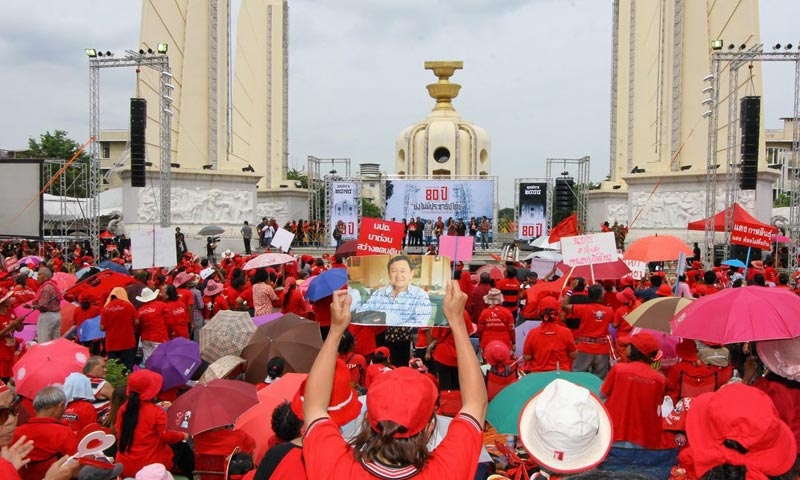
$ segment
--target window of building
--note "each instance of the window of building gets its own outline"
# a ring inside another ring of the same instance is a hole
[[[101,151],[100,156],[105,159],[110,158],[110,143],[108,142],[100,142],[100,147]]]

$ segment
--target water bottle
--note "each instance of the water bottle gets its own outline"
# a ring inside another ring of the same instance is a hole
[[[732,375],[731,378],[728,383],[733,383],[742,382],[742,378],[740,377],[738,369],[733,369]]]

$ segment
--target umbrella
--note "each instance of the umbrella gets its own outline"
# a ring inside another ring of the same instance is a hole
[[[27,303],[21,304],[14,307],[14,313],[17,319],[24,318],[23,324],[37,324],[40,312],[36,309],[27,307]],[[62,318],[62,324],[68,323],[69,320],[74,312],[75,306],[63,299],[59,301]],[[67,316],[70,318],[65,318]]]
[[[660,297],[643,303],[625,316],[625,320],[632,326],[654,330],[668,333],[671,331],[670,326],[670,320],[679,312],[692,303],[692,300],[681,297]]]
[[[773,234],[771,237],[771,241],[774,243],[791,243],[791,239],[789,236]]]
[[[258,403],[255,386],[236,380],[215,379],[207,383],[199,383],[177,398],[169,409],[167,416],[167,429],[182,431],[193,435],[216,428],[234,424],[237,418],[244,412]]]
[[[99,239],[103,240],[107,240],[114,239],[115,237],[116,236],[107,230],[105,230],[99,234]]]
[[[597,263],[590,265],[585,265],[573,267],[562,262],[556,266],[564,275],[569,274],[574,277],[576,276],[588,279],[618,279],[632,272],[626,263],[619,259],[612,262]]]
[[[101,317],[98,315],[82,322],[77,331],[79,341],[84,342],[90,341],[102,338],[105,338],[105,332],[100,329],[100,321]]]
[[[35,338],[36,332],[36,326],[31,324],[24,324],[22,331],[18,332],[14,332],[15,337],[23,339],[26,342],[33,342]]]
[[[257,327],[264,324],[274,320],[283,316],[283,313],[279,311],[269,314],[265,315],[255,316],[252,318],[253,324]]]
[[[312,301],[316,301],[333,294],[333,292],[340,289],[347,284],[347,269],[335,268],[326,271],[315,277],[309,280],[310,284],[307,289],[305,297]]]
[[[104,260],[98,264],[99,267],[105,269],[125,275],[129,274],[128,270],[125,266],[115,262],[111,260]]]
[[[340,256],[342,258],[347,258],[356,255],[357,251],[357,247],[358,243],[357,240],[348,240],[344,242],[336,249],[335,254],[336,256]]]
[[[259,255],[245,263],[242,270],[248,270],[283,264],[296,261],[294,257],[290,255],[281,253],[265,253]]]
[[[233,355],[227,355],[218,359],[209,365],[203,374],[200,378],[200,382],[208,382],[214,379],[224,379],[229,375],[237,368],[247,363],[243,358]]]
[[[514,354],[518,357],[522,357],[525,340],[529,332],[534,329],[541,325],[541,321],[528,320],[523,322],[519,325],[515,327],[516,341],[516,348]]]
[[[82,281],[99,272],[105,270],[94,266],[88,266],[82,268],[74,273],[78,281]],[[82,277],[86,276],[86,278]]]
[[[202,359],[211,363],[226,355],[240,355],[256,328],[247,312],[227,310],[220,310],[200,330],[200,351]]]
[[[641,332],[646,332],[652,335],[658,342],[662,355],[658,362],[660,370],[671,368],[671,367],[678,363],[679,359],[676,348],[681,339],[678,337],[662,331],[634,327],[631,332],[631,336]]]
[[[64,292],[65,297],[69,295],[73,298],[78,298],[84,295],[88,295],[95,299],[104,301],[112,289],[116,287],[125,287],[135,281],[133,277],[110,270],[104,270],[96,274],[79,282]]]
[[[516,382],[504,388],[489,404],[486,416],[486,420],[490,422],[499,433],[512,434],[517,435],[519,414],[528,400],[543,389],[555,379],[560,378],[585,387],[598,396],[602,382],[596,375],[586,372],[551,371],[547,372],[530,373],[521,378]]]
[[[752,341],[786,339],[800,336],[800,297],[785,289],[754,286],[726,289],[712,295],[703,296],[679,312],[670,322],[673,335],[718,344],[726,344]]]
[[[258,403],[246,411],[236,420],[234,429],[243,431],[251,435],[255,441],[255,449],[253,453],[254,462],[258,463],[268,449],[270,440],[274,433],[271,426],[272,413],[277,406],[286,401],[291,402],[303,381],[307,378],[308,374],[292,373],[286,373],[271,384],[258,391]]]
[[[287,314],[280,318],[258,327],[241,355],[248,363],[245,381],[255,384],[261,382],[267,377],[267,363],[272,357],[281,356],[286,362],[286,368],[288,372],[305,373],[309,371],[322,345],[322,340],[318,323],[292,314]]]
[[[530,287],[526,295],[529,299],[533,294],[535,298],[540,298],[545,295],[554,294],[559,297],[564,289],[569,278],[565,275],[554,281],[550,281],[538,280],[535,284]]]
[[[541,236],[530,242],[530,245],[534,247],[550,250],[560,250],[561,246],[560,241],[555,242],[551,243],[549,241],[549,235],[547,236]]]
[[[624,253],[624,259],[629,260],[635,260],[647,262],[664,261],[672,261],[676,260],[680,257],[680,253],[684,253],[688,257],[693,257],[693,250],[681,239],[677,237],[669,235],[655,235],[641,238],[632,242]]]
[[[721,263],[721,264],[731,266],[729,267],[745,268],[746,266],[744,262],[738,259],[729,259],[722,262]]]
[[[198,235],[203,236],[211,236],[220,235],[225,232],[225,229],[219,226],[214,225],[210,225],[202,228],[198,231]]]
[[[546,260],[550,260],[558,262],[562,261],[563,255],[560,253],[555,251],[551,251],[541,251],[532,253],[525,257],[522,261],[527,261],[536,258]]]
[[[34,266],[34,268],[38,267],[41,262],[43,261],[42,257],[34,255],[28,255],[19,260],[18,265],[23,266],[27,266],[32,263]]]
[[[81,372],[90,355],[87,348],[63,338],[58,339],[32,346],[13,367],[13,371],[17,392],[25,397],[33,399],[42,388],[54,384],[62,384],[69,374],[75,372]]]
[[[77,277],[72,274],[64,272],[57,272],[53,274],[52,279],[55,283],[59,291],[64,291],[75,285],[77,281]]]
[[[145,364],[146,368],[160,374],[163,378],[162,391],[170,389],[185,384],[199,367],[201,363],[199,345],[192,341],[181,337],[177,337],[159,345],[148,358]]]
[[[482,273],[489,273],[490,277],[495,280],[499,280],[505,277],[506,267],[503,265],[492,263],[487,263],[476,270],[475,275],[479,278]]]

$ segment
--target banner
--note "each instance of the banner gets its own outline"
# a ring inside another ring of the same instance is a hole
[[[333,231],[338,222],[343,222],[343,226],[340,228],[342,232],[342,241],[354,239],[358,238],[358,203],[360,199],[357,182],[351,181],[335,181],[330,183],[330,191],[327,193],[330,200],[331,209],[329,222],[330,228],[330,235],[329,240],[331,246],[336,246],[336,241],[333,237]]]
[[[387,221],[371,218],[363,217],[361,223],[358,239],[356,255],[397,255],[401,253],[402,241],[404,234],[404,228],[402,223]]]
[[[163,228],[158,227],[148,230],[144,230],[131,232],[131,247],[132,269],[143,269],[155,267],[166,267],[171,268],[177,266],[177,252],[174,231],[170,228]]]
[[[566,264],[575,267],[599,263],[613,262],[618,259],[618,255],[613,232],[604,232],[595,234],[581,235],[561,238],[562,253],[563,257],[562,261]]]
[[[745,222],[734,222],[729,243],[765,250],[771,250],[771,236],[773,231],[761,225]]]
[[[448,218],[463,219],[467,224],[473,216],[479,221],[484,215],[493,225],[494,205],[494,180],[456,180],[438,179],[436,180],[391,180],[386,182],[386,207],[384,218],[400,221],[418,217],[426,221],[436,222],[440,216],[446,225]]]
[[[546,207],[547,183],[519,183],[518,201],[517,205],[518,217],[517,238],[527,240],[542,236],[546,229]]]
[[[447,256],[454,262],[471,262],[473,257],[474,242],[475,238],[468,236],[442,236],[439,240],[439,247],[438,251],[439,255]]]

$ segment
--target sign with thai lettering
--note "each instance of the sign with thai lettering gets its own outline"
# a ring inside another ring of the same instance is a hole
[[[404,230],[402,223],[398,222],[394,222],[371,218],[363,217],[361,223],[358,239],[356,255],[397,255],[401,253],[402,241]]]
[[[731,244],[741,245],[760,249],[771,250],[771,240],[772,230],[761,225],[745,222],[734,222],[730,239]]]
[[[614,234],[612,231],[592,234],[561,238],[562,254],[564,263],[573,267],[617,261],[618,257]]]

